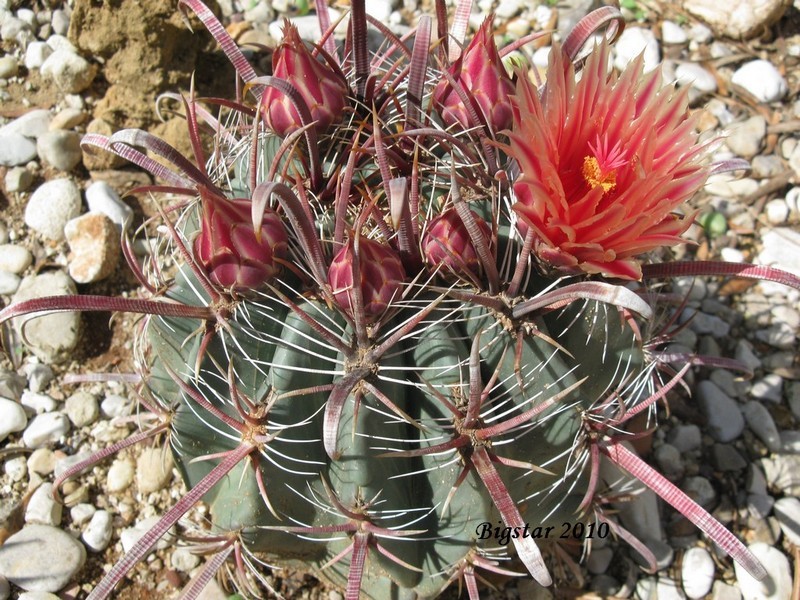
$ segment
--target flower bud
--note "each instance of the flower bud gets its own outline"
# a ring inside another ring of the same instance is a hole
[[[479,278],[482,274],[482,265],[476,249],[464,223],[456,210],[452,207],[430,221],[422,238],[422,254],[427,265],[433,269],[438,269],[441,276],[447,279],[459,278],[472,279]],[[491,240],[491,231],[487,223],[474,212],[470,211],[483,235],[487,240]]]

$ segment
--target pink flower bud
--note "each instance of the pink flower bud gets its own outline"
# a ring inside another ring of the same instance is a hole
[[[257,289],[280,273],[280,265],[277,259],[284,260],[288,257],[288,236],[279,215],[269,208],[264,213],[259,235],[253,230],[250,201],[243,199],[227,199],[202,190],[202,219],[200,235],[194,242],[194,254],[206,271],[211,281],[222,288],[240,293],[244,293]]]
[[[406,275],[402,263],[392,248],[373,240],[359,238],[358,249],[360,280],[360,288],[365,314],[370,319],[380,316],[388,307],[391,301],[398,298]],[[351,238],[334,257],[329,268],[328,277],[336,302],[347,312],[352,315],[353,303],[351,292],[354,286],[354,273],[353,264],[355,245]]]
[[[273,76],[284,80],[292,85],[297,91],[309,110],[318,130],[323,131],[335,121],[340,120],[347,101],[348,86],[341,75],[313,56],[301,39],[295,26],[286,20],[283,40],[273,54]],[[267,87],[261,99],[263,117],[268,127],[281,136],[285,136],[302,126],[300,116],[292,101],[281,91],[273,87]]]
[[[424,260],[432,269],[438,269],[441,276],[449,279],[458,278],[474,279],[482,276],[482,265],[475,247],[461,218],[455,209],[451,208],[431,220],[427,227],[421,243]],[[470,211],[483,235],[487,240],[491,240],[491,231],[487,223],[474,212]]]
[[[515,92],[514,85],[503,64],[493,37],[492,28],[493,15],[489,15],[463,53],[448,70],[453,79],[462,87],[476,112],[481,113],[492,131],[498,132],[509,127],[512,119],[512,108],[508,97]],[[470,117],[470,112],[459,94],[449,82],[443,78],[434,90],[433,101],[447,127],[458,123],[467,128],[480,125]]]

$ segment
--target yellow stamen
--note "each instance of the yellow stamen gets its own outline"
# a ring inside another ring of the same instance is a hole
[[[608,192],[616,186],[616,169],[611,169],[607,172],[603,172],[596,157],[592,156],[585,156],[583,166],[582,173],[586,182],[591,188],[595,188],[599,186],[603,188],[604,193]]]

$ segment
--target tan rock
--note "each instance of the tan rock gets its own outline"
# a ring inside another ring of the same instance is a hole
[[[69,221],[65,228],[65,233],[71,252],[69,258],[69,274],[77,283],[88,283],[102,280],[113,273],[119,261],[120,249],[119,232],[114,223],[106,216],[100,213],[90,212]]]
[[[167,486],[171,480],[172,476],[172,465],[173,467],[172,455],[169,449],[152,447],[144,450],[137,460],[136,473],[136,479],[139,492],[146,494],[160,490]]]

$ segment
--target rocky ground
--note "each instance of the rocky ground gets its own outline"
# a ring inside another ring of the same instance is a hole
[[[157,0],[109,2],[42,0],[34,3],[0,0],[0,292],[3,302],[57,293],[137,295],[135,280],[120,264],[118,229],[136,226],[156,210],[145,199],[120,196],[150,178],[105,155],[82,152],[79,139],[87,132],[109,133],[123,127],[145,127],[186,149],[181,119],[171,119],[168,104],[159,122],[154,99],[161,92],[187,88],[195,65],[200,93],[230,94],[231,74],[205,34],[190,34],[170,3]],[[697,369],[690,379],[693,395],[675,394],[658,430],[638,451],[748,543],[773,576],[774,588],[762,590],[681,518],[645,491],[621,509],[623,522],[655,551],[661,571],[649,576],[637,566],[628,547],[604,544],[555,592],[558,597],[759,598],[789,599],[798,576],[800,533],[800,371],[797,354],[800,294],[778,286],[711,279],[675,282],[691,299],[682,319],[694,318],[675,340],[678,347],[710,356],[736,357],[754,370],[755,378],[743,382],[723,369]],[[131,370],[133,320],[124,316],[55,314],[30,325],[24,334],[37,351],[20,353],[21,341],[7,335],[3,342],[12,355],[0,364],[0,540],[28,541],[0,547],[0,598],[83,598],[107,569],[183,491],[168,454],[159,445],[125,450],[63,487],[64,505],[52,501],[52,480],[71,463],[138,430],[134,392],[121,375]],[[800,110],[797,66],[800,61],[800,10],[779,0],[685,0],[683,4],[624,0],[629,27],[616,45],[615,66],[621,67],[644,49],[647,68],[662,64],[666,78],[687,85],[705,138],[725,137],[712,156],[717,161],[738,157],[751,161],[752,171],[740,177],[716,176],[694,202],[701,215],[688,235],[696,244],[679,251],[698,257],[771,264],[800,273]],[[506,43],[534,30],[556,30],[556,38],[589,9],[592,1],[541,2],[476,2],[474,26],[492,9]],[[187,552],[173,536],[136,568],[117,598],[174,598],[204,559]],[[298,1],[226,0],[217,7],[237,42],[273,45],[282,17],[291,16],[302,29],[314,21]],[[381,21],[402,32],[428,4],[384,0],[367,3]],[[277,573],[270,582],[289,598],[341,598],[308,578]],[[549,598],[527,580],[511,581],[497,598]],[[540,67],[553,36],[547,35],[528,52]],[[117,373],[119,381],[91,381],[91,373]],[[216,583],[205,598],[228,597]],[[263,52],[252,55],[256,63],[270,58]],[[202,510],[191,516],[201,524]]]

